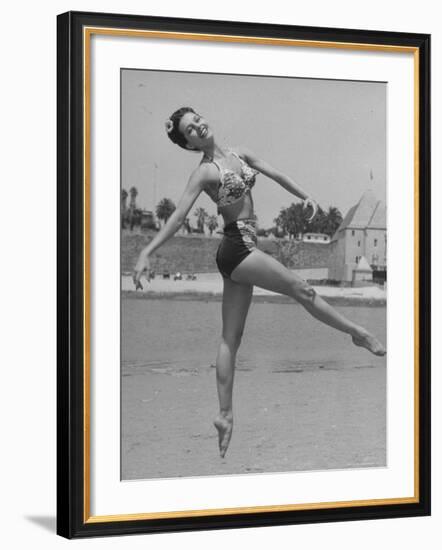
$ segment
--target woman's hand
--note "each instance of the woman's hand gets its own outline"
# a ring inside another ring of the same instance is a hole
[[[312,199],[307,197],[303,202],[303,208],[307,208],[310,206],[312,209],[312,213],[310,217],[308,219],[309,223],[316,215],[318,210],[318,206],[315,200]]]
[[[143,252],[140,255],[136,265],[135,264],[133,275],[133,280],[136,290],[144,290],[140,280],[144,273],[149,283],[150,279],[150,265],[149,256]]]

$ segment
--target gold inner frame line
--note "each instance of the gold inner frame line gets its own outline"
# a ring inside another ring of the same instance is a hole
[[[408,46],[403,46],[346,42],[316,41],[312,41],[296,39],[275,38],[267,37],[251,37],[235,35],[225,35],[205,33],[197,33],[127,29],[116,29],[104,27],[84,27],[85,37],[88,40],[92,34],[103,35],[169,39],[201,41],[243,43],[263,45],[299,47],[327,48],[351,50],[359,50],[402,53],[415,53],[417,48]]]
[[[248,37],[232,35],[124,29],[116,29],[104,27],[83,27],[83,75],[84,111],[83,116],[84,128],[83,167],[84,171],[83,190],[84,234],[84,272],[83,276],[84,290],[84,388],[83,418],[84,422],[84,500],[84,523],[93,523],[158,519],[196,517],[264,512],[292,511],[401,504],[419,503],[419,231],[419,53],[419,49],[415,47],[389,45],[272,38],[268,37]],[[90,124],[91,62],[90,55],[91,37],[95,34],[99,35],[220,42],[245,43],[263,45],[338,49],[376,52],[399,53],[412,53],[414,62],[414,222],[415,226],[414,257],[414,333],[415,340],[414,353],[414,495],[410,497],[278,505],[227,508],[200,510],[191,510],[99,516],[91,516],[90,450],[91,446],[90,417],[90,321],[90,184]]]

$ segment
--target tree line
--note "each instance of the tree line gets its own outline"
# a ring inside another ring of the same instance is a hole
[[[293,203],[289,206],[281,209],[278,216],[274,220],[274,226],[268,229],[259,228],[258,234],[262,236],[274,235],[278,237],[285,237],[294,238],[299,237],[308,232],[326,234],[331,237],[336,231],[343,219],[342,215],[338,208],[331,206],[325,211],[319,207],[315,218],[309,221],[311,212],[303,207],[302,203]],[[137,207],[136,200],[138,193],[137,187],[131,187],[129,193],[123,188],[121,194],[121,225],[123,229],[127,227],[133,228],[142,224],[142,210]],[[211,236],[218,227],[217,215],[210,215],[203,207],[197,207],[193,213],[197,225],[193,228],[188,217],[184,223],[184,229],[189,233],[204,233],[206,227]],[[169,198],[162,198],[155,208],[156,218],[165,224],[176,208],[174,202]],[[146,227],[158,228],[152,219]],[[129,196],[129,205],[126,204]]]
[[[130,227],[131,232],[135,226],[140,226],[142,217],[142,210],[138,208],[136,203],[136,199],[138,192],[137,188],[133,186],[130,188],[129,193],[124,189],[121,190],[121,225],[122,229]],[[127,200],[129,196],[129,205],[127,205]]]
[[[183,224],[188,233],[204,233],[204,228],[207,227],[211,236],[218,226],[217,215],[210,215],[203,207],[199,207],[193,212],[196,219],[197,228],[193,228],[190,224],[190,220],[188,217]],[[157,218],[165,223],[166,223],[169,218],[176,208],[176,207],[172,200],[168,198],[163,198],[156,206],[155,211]]]
[[[274,219],[275,227],[275,233],[279,236],[287,236],[290,238],[295,238],[301,236],[305,233],[322,233],[332,237],[340,225],[343,220],[341,212],[337,207],[330,206],[326,212],[319,206],[316,216],[309,221],[312,212],[304,208],[302,203],[292,203],[288,208],[281,208],[279,215]]]
[[[132,231],[134,227],[141,226],[143,222],[143,210],[138,207],[136,201],[138,193],[137,187],[132,186],[128,192],[123,188],[121,192],[121,225],[122,229],[128,228]],[[193,212],[196,219],[196,227],[193,227],[190,222],[190,218],[186,218],[184,224],[184,229],[189,233],[203,233],[206,226],[211,236],[218,226],[217,215],[210,215],[204,208],[200,207]],[[162,198],[155,208],[155,212],[157,219],[165,224],[176,208],[176,206],[172,200],[168,198]],[[153,219],[144,222],[146,228],[158,229],[157,225]]]

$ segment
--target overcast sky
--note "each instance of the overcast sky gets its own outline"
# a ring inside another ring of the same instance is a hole
[[[371,188],[379,199],[386,200],[386,83],[301,79],[291,78],[136,70],[124,69],[122,75],[122,185],[126,190],[135,185],[139,190],[138,206],[152,210],[162,197],[168,197],[177,202],[192,171],[199,162],[201,155],[183,150],[169,140],[164,128],[165,121],[173,111],[182,106],[191,106],[208,120],[215,132],[215,137],[221,146],[245,145],[260,157],[293,178],[325,209],[330,205],[337,206],[344,214],[357,201],[366,189]],[[282,207],[288,206],[297,199],[265,176],[259,175],[253,192],[258,219],[262,227],[270,227]],[[203,193],[192,210],[201,205],[211,214],[216,212],[216,205]],[[197,221],[191,212],[192,224]]]

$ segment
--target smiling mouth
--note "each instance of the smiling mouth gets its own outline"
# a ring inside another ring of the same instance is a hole
[[[206,137],[206,136],[208,132],[208,128],[205,126],[204,126],[200,129],[199,134],[199,136],[202,138]]]

